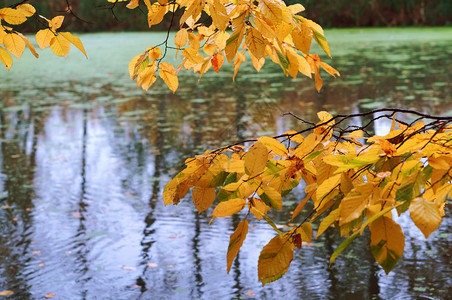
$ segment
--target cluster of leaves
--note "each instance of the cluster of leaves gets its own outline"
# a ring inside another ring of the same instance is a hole
[[[245,216],[231,236],[227,254],[227,268],[228,272],[248,232],[248,219],[252,214],[259,221],[263,219],[278,233],[261,251],[258,264],[258,276],[263,285],[278,279],[288,270],[295,248],[301,248],[302,242],[312,242],[312,222],[320,222],[315,238],[331,227],[336,228],[345,239],[332,255],[330,263],[334,262],[337,257],[368,226],[370,230],[370,245],[373,256],[387,273],[394,267],[404,252],[404,235],[401,228],[393,219],[392,210],[400,215],[408,211],[413,222],[427,237],[439,227],[444,211],[446,197],[452,195],[452,118],[436,117],[428,124],[418,120],[409,124],[395,120],[395,111],[414,113],[410,111],[382,109],[391,112],[387,117],[393,120],[391,131],[386,136],[370,136],[365,130],[368,125],[358,128],[354,126],[342,129],[338,126],[356,115],[333,117],[326,112],[318,112],[320,122],[298,132],[291,131],[277,137],[259,137],[249,148],[238,144],[211,151],[185,161],[186,168],[166,184],[163,195],[165,205],[178,203],[192,186],[192,200],[199,212],[207,210],[217,199],[218,203],[212,211],[212,219],[238,214]],[[313,201],[313,209],[303,221],[286,232],[281,232],[267,215],[270,209],[283,210],[283,197],[302,181],[306,182],[305,197],[294,210],[291,222],[303,209],[308,201]]]
[[[332,56],[322,28],[314,22],[299,15],[305,9],[300,3],[288,6],[281,0],[262,0],[258,1],[240,0],[209,0],[205,1],[169,0],[161,0],[155,1],[143,0],[146,6],[149,27],[161,23],[166,14],[170,14],[173,19],[176,12],[183,11],[180,20],[180,29],[176,34],[174,40],[176,56],[180,50],[182,54],[182,62],[176,67],[166,62],[161,62],[168,49],[174,47],[168,46],[168,37],[161,45],[150,47],[144,52],[134,57],[129,64],[130,77],[136,80],[137,84],[147,91],[157,79],[156,72],[174,93],[178,87],[178,73],[182,68],[199,73],[199,79],[211,68],[218,73],[223,65],[225,59],[234,66],[234,79],[241,65],[246,59],[245,53],[247,52],[252,61],[254,68],[258,71],[264,66],[267,55],[274,63],[280,65],[285,75],[295,77],[300,73],[310,78],[314,73],[316,89],[320,90],[323,82],[320,76],[320,66],[333,76],[339,75],[338,71],[320,60],[319,56],[315,54],[310,54],[311,43],[313,38],[327,55]],[[132,9],[138,7],[141,0],[131,0],[126,6]],[[210,17],[211,25],[206,27],[206,20],[202,21],[206,16]],[[107,0],[111,2],[125,1],[127,0]],[[160,46],[163,46],[163,55]]]
[[[6,25],[5,23],[11,26],[23,24],[29,17],[35,17],[46,29],[39,30],[36,34],[36,41],[41,50],[45,48],[49,47],[55,55],[66,57],[71,47],[71,43],[86,55],[84,47],[80,39],[69,32],[58,32],[64,21],[64,16],[57,16],[51,19],[48,19],[40,15],[36,16],[36,10],[31,4],[23,3],[10,7],[0,8],[0,46],[0,56],[0,60],[9,71],[12,66],[13,62],[11,54],[19,60],[22,55],[26,46],[37,59],[39,56],[30,40],[20,32]]]

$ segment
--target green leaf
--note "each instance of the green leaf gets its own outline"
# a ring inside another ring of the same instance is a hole
[[[396,196],[395,200],[399,202],[408,200],[413,198],[413,193],[414,183],[409,183],[398,188],[397,193],[396,191]]]

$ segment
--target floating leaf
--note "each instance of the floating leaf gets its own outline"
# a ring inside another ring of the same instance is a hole
[[[7,296],[15,294],[13,293],[15,292],[8,290],[4,290],[6,291],[0,291],[0,296]]]

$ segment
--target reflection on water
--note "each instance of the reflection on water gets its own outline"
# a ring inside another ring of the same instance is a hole
[[[178,170],[186,157],[224,144],[262,134],[275,135],[300,126],[295,119],[281,114],[289,111],[313,121],[320,109],[336,113],[354,113],[384,106],[411,108],[431,114],[451,114],[452,66],[450,59],[452,42],[435,44],[425,42],[386,47],[375,45],[353,48],[345,55],[336,57],[334,65],[342,72],[342,79],[328,80],[321,94],[316,93],[310,80],[285,78],[277,68],[268,67],[263,74],[255,74],[244,68],[234,85],[228,76],[206,76],[198,86],[196,78],[186,75],[176,96],[161,87],[147,93],[139,91],[128,81],[119,80],[114,76],[90,81],[75,77],[70,81],[22,86],[8,82],[1,83],[0,132],[0,290],[13,290],[17,299],[35,299],[53,291],[58,299],[180,299],[244,298],[271,299],[283,296],[290,298],[399,299],[418,297],[447,299],[452,292],[451,243],[452,218],[445,217],[438,231],[426,241],[405,215],[398,219],[406,235],[405,255],[391,274],[387,277],[371,258],[368,236],[364,235],[328,269],[328,259],[338,245],[339,235],[329,231],[315,243],[297,252],[287,275],[277,282],[261,287],[257,279],[257,260],[260,250],[275,233],[270,227],[255,220],[250,223],[250,232],[229,275],[226,274],[226,253],[229,237],[241,219],[237,216],[216,220],[208,227],[209,212],[198,215],[188,198],[177,207],[163,207],[161,196],[164,185]],[[272,216],[282,222],[289,219],[289,213],[303,193],[299,187],[294,195],[286,199],[287,211]],[[383,120],[370,130],[381,134],[389,125]],[[368,119],[355,119],[355,125],[368,123]]]

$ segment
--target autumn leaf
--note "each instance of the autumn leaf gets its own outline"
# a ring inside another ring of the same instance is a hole
[[[9,71],[13,63],[13,60],[11,56],[4,48],[0,46],[0,60],[5,66]]]
[[[438,228],[442,220],[441,214],[438,205],[433,202],[427,200],[422,198],[414,198],[411,202],[409,209],[411,218],[416,226],[420,229],[426,238],[434,231]]]
[[[0,296],[7,296],[15,294],[13,293],[15,292],[8,290],[4,290],[6,291],[0,291]]]
[[[50,41],[50,47],[52,51],[55,55],[65,57],[68,55],[70,48],[70,43],[68,40],[61,36],[54,36]]]
[[[44,30],[39,30],[36,34],[36,41],[41,50],[45,49],[45,48],[50,46],[51,39],[55,36],[53,32],[49,29],[42,29]]]
[[[281,4],[280,4],[274,0],[262,0],[260,1],[259,2],[259,8],[263,15],[271,21],[275,23],[280,23],[282,18],[283,13],[281,8]]]
[[[267,148],[263,143],[258,141],[253,145],[247,153],[245,157],[245,169],[247,173],[251,178],[263,172],[266,167],[267,162],[268,158],[268,152]]]
[[[188,33],[187,29],[183,28],[184,29],[180,29],[176,34],[174,40],[176,47],[180,48],[184,47],[187,43],[188,39]]]
[[[58,32],[60,33],[58,34],[62,36],[76,47],[88,58],[85,50],[80,38],[77,37],[73,35],[69,32]]]
[[[174,94],[177,89],[179,84],[179,83],[176,69],[170,64],[165,62],[161,62],[160,65],[159,76],[164,80],[168,87]]]
[[[245,38],[245,43],[249,51],[258,59],[259,59],[265,56],[265,48],[266,44],[261,34],[257,30],[253,28],[249,28],[246,33]]]
[[[212,213],[212,218],[226,217],[236,213],[240,211],[245,207],[246,201],[247,200],[237,198],[236,199],[232,199],[227,201],[221,202],[217,205]]]
[[[12,25],[16,25],[24,23],[27,20],[26,15],[21,9],[15,9],[7,7],[5,8],[0,9],[0,19],[2,19],[6,22]]]
[[[224,62],[224,55],[220,52],[218,52],[214,54],[211,59],[212,66],[215,72],[218,73]]]
[[[14,33],[9,33],[4,36],[3,41],[5,49],[15,56],[19,60],[22,54],[25,49],[25,45],[26,45],[24,41],[18,34]]]
[[[227,273],[229,274],[232,264],[233,261],[237,255],[245,239],[248,232],[248,222],[245,218],[244,220],[240,222],[233,234],[231,234],[227,253]]]
[[[61,27],[64,20],[64,16],[56,16],[50,20],[49,24],[52,30],[55,31],[59,29]]]
[[[215,199],[215,188],[194,187],[192,194],[194,204],[198,211],[200,213],[205,210],[209,208],[213,203]]]
[[[370,244],[372,253],[377,261],[385,271],[387,275],[394,267],[403,254],[405,243],[403,233],[400,226],[391,219],[386,217],[381,217],[371,223],[369,227],[371,234],[371,240]]]
[[[293,258],[293,252],[295,247],[293,243],[284,237],[278,235],[271,240],[262,250],[259,257],[258,264],[258,275],[259,281],[261,281],[263,286],[268,283],[272,282],[282,277],[286,273]]]
[[[27,3],[25,3],[17,6],[16,9],[17,10],[21,11],[24,16],[25,14],[25,17],[30,17],[34,15],[36,11],[36,9],[31,5]]]
[[[17,34],[22,38],[26,45],[29,49],[32,54],[37,58],[39,58],[39,56],[35,49],[33,45],[29,40],[29,39],[22,34],[20,33]]]
[[[243,39],[245,28],[244,24],[241,24],[241,25],[237,27],[230,37],[227,39],[226,43],[225,54],[226,52],[226,57],[229,63],[231,63],[236,54]]]

